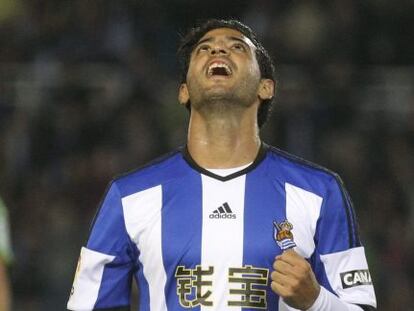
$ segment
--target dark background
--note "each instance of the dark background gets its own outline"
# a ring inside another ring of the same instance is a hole
[[[255,29],[275,60],[278,77],[277,101],[271,119],[262,132],[265,141],[337,171],[343,178],[353,198],[376,290],[380,310],[409,310],[414,304],[413,277],[414,181],[414,5],[413,1],[347,0],[319,1],[208,1],[184,0],[152,1],[0,0],[0,192],[9,209],[15,260],[11,268],[15,310],[64,310],[70,289],[80,248],[86,239],[90,222],[106,186],[113,176],[132,169],[184,143],[188,114],[177,102],[178,76],[175,52],[180,35],[199,19],[211,17],[236,17]]]

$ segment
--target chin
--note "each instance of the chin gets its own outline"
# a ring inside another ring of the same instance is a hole
[[[211,94],[203,100],[199,102],[199,108],[202,110],[209,111],[217,113],[225,113],[233,110],[238,108],[247,107],[244,101],[233,94],[227,94],[229,93],[223,94],[217,93],[215,94]]]

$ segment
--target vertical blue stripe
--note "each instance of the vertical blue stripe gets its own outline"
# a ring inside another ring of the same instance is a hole
[[[272,266],[274,261],[275,256],[282,252],[273,239],[273,221],[279,222],[286,219],[286,199],[284,183],[277,180],[271,180],[264,172],[263,165],[262,169],[258,169],[250,173],[246,177],[245,207],[244,216],[244,247],[243,264],[269,269],[267,292],[267,310],[278,310],[278,296],[272,291],[270,286],[271,282],[270,275],[273,270]],[[246,308],[242,310],[258,310],[254,309]]]
[[[131,254],[133,246],[126,232],[125,227],[121,201],[119,191],[116,184],[112,183],[108,190],[96,216],[95,217],[87,245],[89,249],[106,254],[115,256],[114,261],[105,265],[96,303],[94,308],[106,308],[114,305],[128,305],[130,296],[131,276],[130,272],[133,267],[133,263],[132,258],[135,257]]]
[[[162,250],[164,266],[167,276],[167,283],[164,289],[168,310],[185,310],[179,303],[177,292],[177,284],[175,276],[176,267],[181,265],[187,268],[195,268],[195,266],[201,264],[202,220],[202,192],[201,175],[195,171],[192,171],[183,178],[163,186],[162,232]],[[188,169],[188,167],[178,167],[178,169]],[[191,310],[201,310],[197,306]]]
[[[322,205],[321,212],[314,238],[317,250],[321,254],[333,253],[342,251],[354,246],[353,240],[354,236],[352,220],[349,214],[349,206],[344,197],[339,184],[334,179],[330,186],[331,188],[329,195],[325,197]]]

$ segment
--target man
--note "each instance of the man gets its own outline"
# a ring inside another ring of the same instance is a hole
[[[183,65],[183,77],[179,92],[179,102],[190,110],[190,118],[187,145],[169,155],[112,182],[93,224],[87,246],[82,248],[74,284],[68,304],[69,310],[129,310],[131,281],[134,277],[138,285],[140,310],[183,310],[195,308],[201,310],[373,310],[377,304],[363,249],[360,243],[350,199],[336,174],[262,143],[259,136],[259,128],[266,119],[275,91],[272,61],[249,27],[235,21],[210,20],[189,32],[178,51]]]
[[[0,197],[0,311],[7,311],[11,310],[11,292],[10,285],[7,268],[8,265],[11,261],[12,257],[12,253],[10,243],[9,231],[8,218],[6,207]]]

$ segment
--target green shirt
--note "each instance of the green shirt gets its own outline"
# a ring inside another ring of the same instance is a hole
[[[13,255],[12,252],[10,238],[8,215],[6,207],[4,203],[0,197],[0,259],[1,259],[7,263],[11,263]]]

